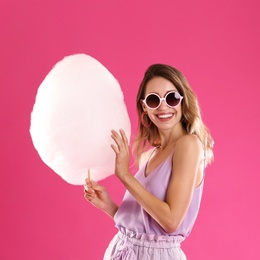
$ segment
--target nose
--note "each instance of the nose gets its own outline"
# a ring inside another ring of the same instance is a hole
[[[167,108],[167,106],[165,98],[161,98],[161,102],[158,108],[159,109],[163,109]]]

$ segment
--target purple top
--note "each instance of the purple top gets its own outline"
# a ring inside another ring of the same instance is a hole
[[[141,233],[166,236],[181,236],[184,238],[189,235],[195,222],[199,210],[204,181],[203,180],[199,187],[195,188],[194,191],[191,203],[182,223],[178,229],[173,233],[168,233],[145,211],[127,190],[125,194],[122,203],[114,217],[116,225],[119,230],[127,230],[136,233]],[[173,153],[153,171],[146,177],[145,172],[146,166],[149,160],[142,166],[136,174],[135,177],[146,189],[158,198],[165,201],[166,192],[171,175]]]

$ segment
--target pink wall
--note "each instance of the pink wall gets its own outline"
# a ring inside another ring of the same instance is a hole
[[[82,0],[68,1],[55,0],[39,1],[23,1],[1,0],[0,5],[0,118],[1,122],[0,159],[0,259],[101,259],[105,248],[116,231],[111,219],[86,203],[83,197],[83,187],[68,185],[42,162],[32,144],[29,133],[30,115],[38,87],[53,65],[67,55],[83,52],[96,58],[108,68],[119,81],[124,92],[133,128],[136,128],[135,105],[135,95],[144,71],[151,63],[159,62],[172,64],[184,72],[198,95],[204,118],[215,139],[215,163],[207,169],[205,190],[200,213],[192,234],[182,245],[189,259],[255,259],[260,253],[257,236],[260,229],[259,214],[259,143],[260,94],[259,87],[260,5],[258,0],[230,0],[210,1],[206,0],[190,1],[150,1],[99,1]],[[116,178],[113,176],[101,182],[111,191],[112,195],[119,203],[125,190]]]

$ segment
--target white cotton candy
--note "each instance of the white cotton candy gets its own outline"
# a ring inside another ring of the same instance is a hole
[[[111,138],[111,129],[119,130],[120,128],[124,129],[129,140],[131,130],[130,127],[130,121],[124,101],[124,97],[119,84],[113,76],[103,65],[93,58],[84,54],[77,54],[66,57],[55,65],[39,87],[31,117],[30,133],[35,147],[43,161],[67,182],[76,185],[83,185],[88,175],[88,168],[92,179],[96,181],[106,178],[114,173],[115,154],[110,145],[114,142]]]

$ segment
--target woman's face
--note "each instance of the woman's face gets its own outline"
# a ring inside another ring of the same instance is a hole
[[[177,106],[172,108],[166,105],[165,100],[162,100],[160,105],[157,109],[152,109],[148,108],[142,101],[143,110],[147,112],[150,119],[157,127],[160,130],[166,130],[173,129],[177,126],[181,125],[180,121],[182,116],[182,113],[181,102]],[[148,82],[146,86],[145,97],[150,93],[154,93],[158,94],[161,98],[164,98],[169,91],[174,91],[178,92],[177,88],[173,85],[173,83],[166,79],[162,77],[156,77],[148,81]]]

